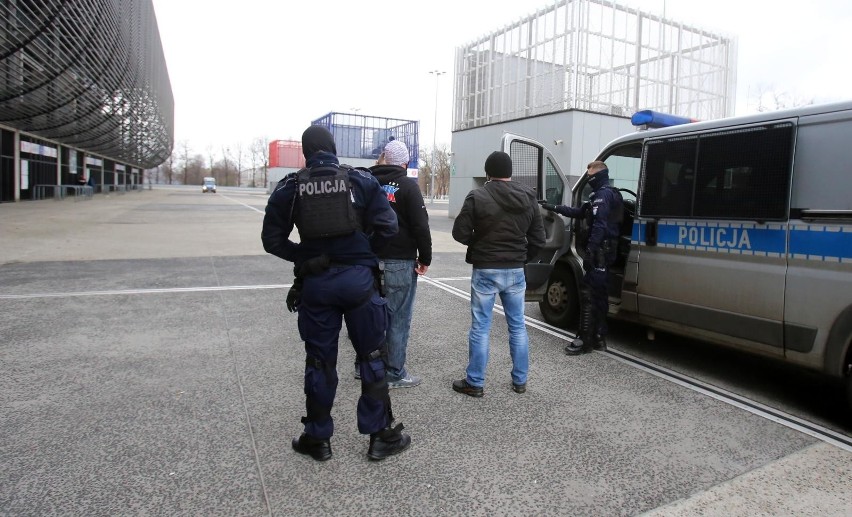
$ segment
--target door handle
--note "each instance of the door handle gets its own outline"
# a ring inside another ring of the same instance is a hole
[[[655,219],[654,221],[649,221],[645,223],[645,239],[646,245],[651,246],[656,246],[658,238],[658,223]]]

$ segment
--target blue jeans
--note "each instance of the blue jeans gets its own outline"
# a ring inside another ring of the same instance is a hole
[[[485,376],[489,353],[489,335],[496,296],[499,294],[508,325],[510,354],[513,364],[511,375],[513,384],[526,384],[529,361],[529,340],[524,319],[524,309],[526,285],[523,268],[505,269],[481,269],[473,268],[471,280],[471,315],[472,321],[469,333],[469,362],[466,372],[466,380],[468,384],[478,387],[484,387]]]
[[[386,297],[389,322],[386,337],[388,355],[387,360],[387,380],[391,382],[407,377],[405,366],[407,346],[409,338],[413,307],[417,283],[417,275],[415,271],[415,260],[409,260],[389,259],[384,261],[384,273]]]

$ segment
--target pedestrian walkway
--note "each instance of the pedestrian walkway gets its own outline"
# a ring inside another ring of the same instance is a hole
[[[484,398],[472,399],[449,389],[466,364],[469,303],[454,290],[466,291],[470,269],[448,235],[450,224],[435,223],[436,258],[418,292],[408,360],[424,380],[420,387],[391,391],[395,413],[413,437],[411,450],[377,464],[366,459],[368,438],[357,433],[354,407],[361,389],[350,373],[355,354],[343,345],[331,461],[319,463],[291,451],[290,439],[302,429],[304,355],[294,315],[287,312],[284,302],[293,266],[263,252],[259,237],[266,194],[248,192],[207,194],[185,189],[156,189],[135,195],[104,197],[85,203],[53,200],[0,204],[0,369],[4,386],[0,408],[0,439],[4,468],[0,477],[0,515],[427,515],[847,515],[852,505],[852,455],[798,432],[624,365],[602,353],[567,359],[559,336],[531,327],[531,377],[525,394],[512,392],[506,330],[501,316],[496,316]]]

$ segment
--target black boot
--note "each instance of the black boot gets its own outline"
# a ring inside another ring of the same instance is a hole
[[[402,432],[404,428],[403,424],[399,424],[394,427],[389,426],[376,433],[370,434],[370,443],[368,451],[368,457],[372,460],[381,460],[387,457],[400,453],[409,447],[411,442],[410,436]]]
[[[302,454],[309,455],[314,459],[318,461],[326,461],[332,457],[332,451],[330,445],[330,440],[326,439],[317,439],[303,432],[299,437],[292,439],[292,446],[294,450]]]
[[[578,336],[567,345],[564,350],[567,355],[580,355],[591,351],[591,347],[594,342],[592,329],[595,328],[594,315],[594,309],[592,305],[591,291],[585,287],[581,289],[581,297],[580,301],[581,305],[580,321],[578,327]]]
[[[593,311],[593,316],[594,326],[590,327],[594,330],[594,335],[592,345],[595,350],[607,351],[606,335],[607,333],[607,313],[595,307]]]
[[[589,347],[586,343],[582,338],[578,337],[565,346],[564,351],[567,355],[575,356],[584,354],[590,351]]]

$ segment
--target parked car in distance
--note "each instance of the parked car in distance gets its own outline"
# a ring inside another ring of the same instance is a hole
[[[215,193],[216,191],[216,183],[215,178],[211,177],[205,177],[203,181],[202,188],[202,193],[210,192]]]

